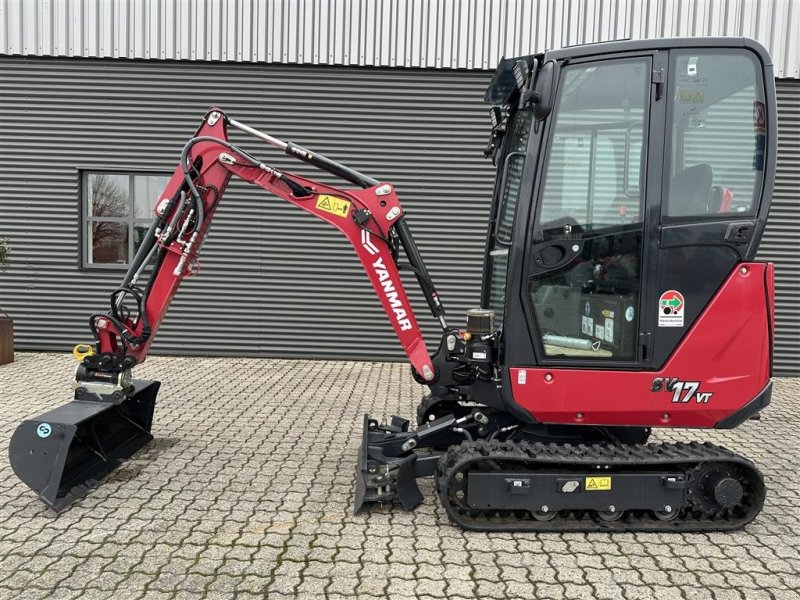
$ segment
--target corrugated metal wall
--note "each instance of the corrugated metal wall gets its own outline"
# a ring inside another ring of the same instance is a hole
[[[259,62],[444,68],[493,69],[501,56],[516,56],[571,45],[626,38],[706,36],[750,36],[762,42],[772,54],[777,77],[800,78],[800,5],[794,0],[167,0],[0,0],[0,54]]]
[[[178,62],[0,58],[0,237],[10,237],[12,265],[0,278],[0,306],[16,318],[18,349],[66,349],[73,342],[88,341],[87,314],[107,308],[103,300],[122,274],[79,271],[79,227],[78,168],[172,172],[181,148],[210,104],[217,102],[242,121],[320,151],[397,185],[425,258],[454,322],[461,321],[464,309],[478,305],[483,243],[494,172],[480,154],[488,136],[488,122],[481,98],[490,75],[481,72],[241,65]],[[402,356],[389,325],[349,246],[333,229],[291,206],[241,184],[231,185],[202,253],[202,273],[179,292],[155,345],[156,352],[396,359]],[[778,81],[780,134],[779,166],[773,207],[760,257],[777,262],[777,316],[776,365],[778,373],[799,373],[800,295],[798,237],[800,138],[800,80]],[[245,145],[274,164],[310,174],[303,165],[248,141]],[[411,297],[432,342],[437,332],[416,292]],[[406,279],[409,290],[416,290],[416,282]]]
[[[481,154],[490,130],[482,96],[490,75],[484,72],[238,65],[183,62],[0,58],[0,237],[10,237],[11,267],[0,275],[0,305],[16,319],[18,349],[68,349],[72,343],[90,340],[86,320],[90,312],[107,309],[106,298],[122,275],[79,271],[78,168],[155,171],[175,169],[182,147],[213,102],[243,122],[318,151],[396,185],[430,271],[455,322],[462,320],[465,308],[478,306],[484,236],[494,171]],[[201,254],[201,273],[182,287],[153,348],[156,352],[394,359],[403,356],[389,324],[350,246],[335,229],[292,206],[244,184],[231,185]],[[233,137],[271,164],[320,177],[318,172],[234,131]],[[427,315],[427,306],[416,293],[411,297],[419,316]],[[431,320],[426,317],[427,333],[436,334]],[[412,291],[418,287],[413,277],[405,281]]]
[[[766,230],[759,252],[759,258],[772,261],[776,264],[776,312],[775,367],[778,374],[800,374],[800,81],[796,80],[777,81],[779,134],[778,143],[778,162],[774,195]]]

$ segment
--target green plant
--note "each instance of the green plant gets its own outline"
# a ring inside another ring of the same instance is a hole
[[[0,270],[4,270],[8,263],[8,256],[9,252],[6,239],[0,238]]]

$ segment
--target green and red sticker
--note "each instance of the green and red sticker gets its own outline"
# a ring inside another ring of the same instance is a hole
[[[685,303],[683,295],[679,292],[675,290],[669,290],[660,295],[658,313],[658,327],[684,327],[684,319]]]

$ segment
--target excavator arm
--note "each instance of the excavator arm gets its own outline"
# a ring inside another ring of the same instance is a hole
[[[9,457],[14,472],[57,512],[70,504],[94,483],[153,439],[151,429],[159,382],[133,379],[131,369],[145,360],[157,332],[182,281],[199,271],[198,253],[231,178],[237,176],[297,206],[336,227],[352,245],[420,382],[442,385],[449,381],[449,369],[438,352],[432,361],[400,278],[398,257],[400,245],[433,313],[449,339],[457,332],[448,329],[443,308],[405,220],[403,210],[392,186],[375,180],[295,144],[282,141],[227,117],[219,108],[212,108],[182,151],[181,160],[154,209],[154,219],[119,287],[110,295],[110,310],[90,315],[89,324],[97,342],[92,346],[80,343],[72,351],[79,361],[73,385],[75,400],[20,424],[9,444]],[[341,189],[273,168],[228,141],[228,129],[233,127],[261,139],[291,156],[356,185],[359,189]]]
[[[97,340],[95,355],[83,350],[85,367],[78,376],[78,381],[102,384],[108,380],[108,371],[124,371],[144,361],[161,323],[182,281],[198,272],[198,253],[230,179],[234,175],[283,199],[327,222],[340,231],[354,248],[406,354],[417,373],[426,381],[434,380],[436,373],[400,277],[398,266],[398,245],[402,245],[408,257],[409,265],[417,277],[433,314],[446,331],[444,311],[404,218],[404,211],[392,186],[370,178],[292,143],[287,143],[228,118],[221,110],[214,108],[209,111],[195,135],[185,146],[178,166],[156,205],[153,223],[120,287],[112,294],[110,311],[91,315],[90,324]],[[228,129],[232,126],[251,134],[283,150],[289,155],[358,185],[362,189],[340,189],[270,167],[228,141]],[[154,266],[145,286],[138,285],[150,264]]]

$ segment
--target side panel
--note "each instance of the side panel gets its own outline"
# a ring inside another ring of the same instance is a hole
[[[757,396],[770,381],[771,337],[769,274],[772,267],[766,263],[742,263],[733,270],[719,291],[696,321],[675,352],[660,371],[637,372],[613,370],[525,368],[513,366],[510,371],[514,401],[544,423],[680,427],[711,427],[735,412]]]

